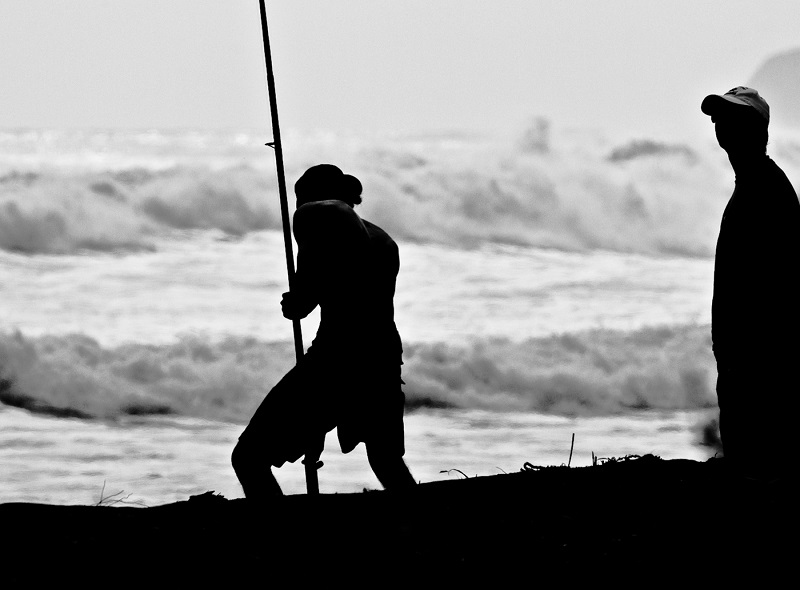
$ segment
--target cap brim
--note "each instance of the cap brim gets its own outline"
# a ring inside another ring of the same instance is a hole
[[[723,110],[729,110],[733,107],[744,106],[749,107],[749,104],[733,96],[709,95],[701,102],[701,111],[708,116],[712,116]]]

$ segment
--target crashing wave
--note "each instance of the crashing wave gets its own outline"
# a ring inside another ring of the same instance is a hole
[[[685,325],[646,328],[631,332],[604,329],[532,339],[522,342],[488,339],[461,346],[443,344],[405,344],[403,375],[408,407],[450,407],[533,412],[561,415],[611,415],[643,410],[692,410],[716,407],[714,362],[710,350],[708,326]],[[95,419],[114,419],[129,415],[170,414],[245,423],[268,391],[295,362],[291,343],[267,343],[252,338],[232,337],[215,342],[198,336],[185,336],[168,345],[129,344],[106,348],[85,335],[27,337],[18,332],[0,336],[0,402],[38,412]]]
[[[593,135],[554,130],[538,119],[532,129],[524,130],[516,140],[490,139],[466,135],[369,138],[289,135],[285,145],[288,188],[307,166],[324,161],[334,162],[361,179],[366,190],[360,212],[401,240],[466,247],[490,243],[556,248],[571,251],[601,249],[648,254],[711,256],[721,213],[733,185],[729,166],[718,147],[666,143],[644,138],[615,144]],[[37,149],[42,137],[8,136],[0,151],[0,248],[31,253],[70,253],[85,249],[122,251],[153,247],[153,236],[186,229],[214,229],[233,236],[280,227],[277,184],[262,143],[247,135],[199,136],[188,133],[168,135],[55,136],[56,147]],[[775,135],[769,149],[791,178],[800,178],[800,142]]]

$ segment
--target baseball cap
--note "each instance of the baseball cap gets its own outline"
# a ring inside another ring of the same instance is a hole
[[[721,95],[712,95],[706,96],[701,105],[701,109],[704,114],[711,116],[723,109],[728,109],[732,105],[748,106],[754,109],[769,122],[769,106],[766,102],[755,89],[742,86],[738,86]]]

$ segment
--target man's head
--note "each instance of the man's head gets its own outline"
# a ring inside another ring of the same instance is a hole
[[[765,153],[768,140],[769,106],[755,89],[739,86],[722,95],[709,95],[702,101],[701,108],[702,112],[710,116],[715,126],[715,130],[719,145],[729,153],[742,152]]]
[[[310,167],[297,181],[294,188],[298,207],[306,203],[331,199],[340,200],[353,207],[362,201],[361,197],[362,187],[361,182],[354,176],[345,174],[336,166],[329,164],[321,164]]]

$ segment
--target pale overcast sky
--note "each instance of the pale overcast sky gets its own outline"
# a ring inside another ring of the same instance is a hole
[[[744,83],[769,55],[799,47],[800,3],[796,0],[666,0],[268,0],[267,6],[282,128],[370,131],[486,130],[508,132],[533,116],[546,116],[557,126],[590,126],[634,136],[677,137],[694,135],[705,122],[698,106],[704,95]],[[269,120],[257,0],[0,0],[0,127],[157,127],[267,128]]]

